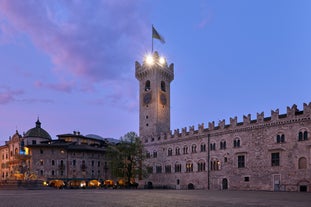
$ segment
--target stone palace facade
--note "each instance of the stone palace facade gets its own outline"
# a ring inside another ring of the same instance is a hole
[[[197,129],[193,126],[179,130],[170,131],[170,84],[174,77],[174,64],[169,65],[155,52],[141,63],[136,62],[136,77],[139,82],[139,132],[146,150],[148,168],[150,175],[144,182],[150,187],[155,187],[179,189],[248,190],[289,191],[304,191],[311,192],[311,103],[303,105],[303,109],[299,110],[296,105],[287,108],[287,114],[279,114],[279,110],[271,111],[270,117],[265,117],[263,113],[258,113],[255,119],[248,115],[243,117],[243,122],[237,122],[237,117],[230,118],[230,123],[225,123],[225,119],[221,121],[216,126],[214,122],[208,123],[208,128],[202,124],[198,125]]]

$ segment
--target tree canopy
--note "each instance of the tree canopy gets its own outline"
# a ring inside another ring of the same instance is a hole
[[[121,137],[120,141],[118,144],[110,146],[108,151],[111,159],[111,169],[112,175],[118,178],[124,179],[126,185],[129,186],[134,185],[135,179],[142,179],[142,177],[146,176],[147,172],[146,168],[143,163],[145,156],[144,149],[141,140],[135,132],[129,132]]]

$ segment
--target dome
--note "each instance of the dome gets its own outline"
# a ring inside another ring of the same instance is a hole
[[[41,123],[38,118],[38,120],[36,122],[36,127],[33,128],[28,130],[25,134],[24,137],[34,137],[43,138],[51,140],[51,137],[48,132],[43,129],[42,127],[41,129]]]

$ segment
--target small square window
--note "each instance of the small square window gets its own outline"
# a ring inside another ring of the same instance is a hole
[[[244,181],[247,182],[251,181],[249,180],[251,179],[247,176],[248,177],[244,177]]]

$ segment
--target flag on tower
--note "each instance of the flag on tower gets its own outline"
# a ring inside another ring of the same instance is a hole
[[[164,45],[165,41],[164,38],[158,33],[156,29],[152,26],[152,38],[154,38],[160,40],[162,44],[163,43]]]

